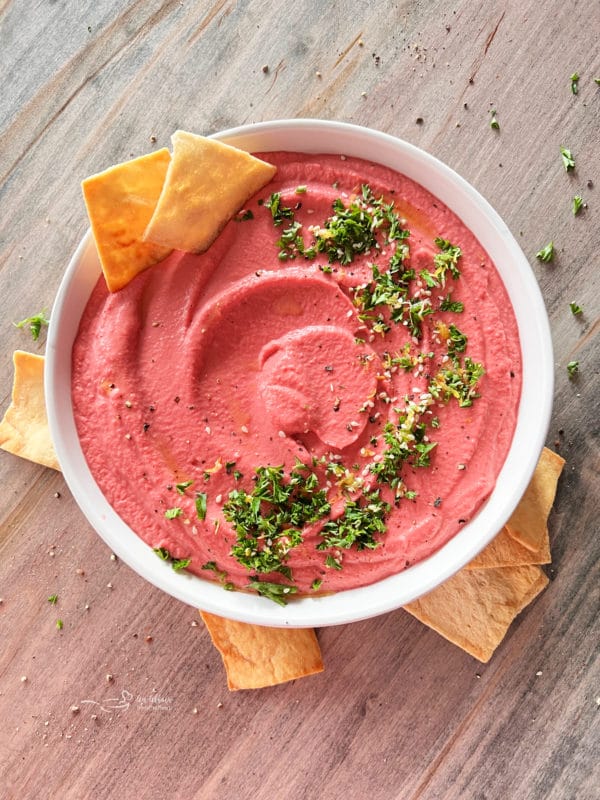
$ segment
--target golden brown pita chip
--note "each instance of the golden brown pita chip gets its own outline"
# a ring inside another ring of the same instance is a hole
[[[164,148],[155,152],[112,167],[103,172],[85,179],[82,184],[83,193],[100,261],[109,291],[117,291],[128,283],[139,273],[165,258],[173,249],[142,240],[142,236],[153,213],[162,189],[170,160],[169,150]]]
[[[246,152],[217,141],[182,131],[177,131],[172,136],[173,154],[161,195],[156,208],[144,235],[146,241],[189,252],[202,252],[210,246],[225,225],[244,204],[251,197],[271,180],[277,168],[254,157]]]
[[[8,452],[54,469],[60,470],[50,435],[46,412],[44,390],[44,356],[16,350],[13,357],[14,367],[14,378],[11,403],[0,425],[0,447]]]
[[[539,566],[524,566],[461,571],[428,594],[404,607],[409,613],[482,662],[487,662],[504,637],[510,625],[519,612],[547,585],[548,579]]]
[[[511,517],[506,524],[507,531],[514,539],[526,548],[537,553],[542,548],[544,540],[547,535],[547,520],[555,498],[557,483],[565,462],[562,457],[545,447],[542,452],[531,481],[522,499]]]
[[[227,619],[204,612],[200,612],[215,646],[221,654],[227,675],[229,690],[253,689],[271,686],[324,671],[319,645],[313,629],[271,628],[247,624]]]
[[[484,569],[498,567],[504,567],[534,564],[547,564],[551,562],[551,558],[548,532],[546,527],[546,533],[539,550],[533,551],[524,547],[510,535],[506,528],[503,528],[497,536],[470,562],[466,565],[465,569]]]

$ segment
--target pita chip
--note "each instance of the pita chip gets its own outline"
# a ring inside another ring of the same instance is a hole
[[[173,153],[160,198],[144,235],[144,240],[163,246],[194,253],[204,252],[213,242],[227,222],[243,207],[244,203],[271,180],[276,171],[276,167],[256,158],[244,151],[215,140],[182,131],[177,131],[172,135]]]
[[[566,461],[560,456],[545,447],[542,452],[531,481],[524,495],[515,511],[506,524],[508,532],[518,543],[531,551],[538,552],[543,546],[544,540],[547,535],[547,522],[555,497],[558,479]]]
[[[86,206],[101,265],[109,291],[114,292],[122,288],[138,274],[152,265],[161,261],[170,253],[172,248],[141,240],[162,190],[171,155],[166,147],[153,153],[114,166],[83,181],[82,186]]]
[[[462,570],[428,594],[404,607],[408,612],[446,638],[482,662],[487,662],[504,637],[513,620],[520,612],[548,584],[548,579],[540,567],[533,565],[470,570]]]
[[[522,545],[510,535],[507,529],[503,528],[497,536],[470,562],[466,565],[465,569],[484,569],[498,567],[506,567],[536,564],[550,564],[551,558],[548,531],[546,526],[546,532],[540,547],[537,551],[530,550]]]
[[[221,654],[227,675],[228,689],[233,690],[263,688],[321,672],[323,667],[319,645],[313,629],[271,628],[247,624],[227,619],[201,611],[201,616],[207,627],[213,643]]]
[[[54,469],[60,469],[51,438],[46,413],[44,389],[44,356],[16,350],[13,357],[14,367],[14,378],[11,403],[0,423],[0,447],[13,454]]]

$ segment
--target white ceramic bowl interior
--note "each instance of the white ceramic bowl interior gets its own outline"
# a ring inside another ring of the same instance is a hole
[[[135,571],[161,589],[192,606],[230,618],[261,625],[303,627],[339,624],[363,619],[395,609],[431,590],[465,565],[493,538],[514,510],[531,477],[544,442],[550,418],[553,389],[553,360],[549,326],[541,294],[526,258],[501,218],[478,192],[450,168],[416,147],[384,133],[348,124],[314,120],[282,120],[244,126],[215,134],[216,138],[251,152],[282,150],[317,153],[339,153],[374,161],[407,175],[445,203],[475,235],[494,262],[506,286],[516,316],[523,358],[523,385],[514,439],[492,494],[475,518],[434,555],[394,576],[365,587],[327,596],[295,598],[284,608],[265,598],[240,592],[225,592],[220,586],[195,576],[174,572],[122,521],[105,499],[90,473],[79,443],[71,401],[71,351],[84,307],[101,272],[93,240],[89,232],[80,243],[64,275],[53,309],[47,342],[45,384],[49,425],[66,482],[87,519],[112,550]]]

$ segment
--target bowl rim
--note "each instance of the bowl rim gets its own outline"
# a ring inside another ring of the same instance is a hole
[[[369,585],[324,596],[295,598],[283,608],[263,597],[243,592],[225,592],[220,586],[191,574],[173,573],[120,518],[104,498],[87,467],[76,432],[71,401],[71,349],[80,322],[70,311],[74,305],[81,315],[100,270],[91,233],[88,229],[73,255],[63,277],[52,310],[46,348],[45,391],[49,425],[56,452],[67,485],[90,524],[118,557],[154,585],[195,608],[244,622],[275,627],[320,627],[357,621],[394,610],[423,595],[452,576],[480,552],[500,530],[513,511],[529,483],[545,441],[552,409],[554,374],[550,328],[543,299],[529,262],[500,216],[473,186],[440,160],[408,142],[381,131],[344,122],[310,119],[282,119],[243,125],[212,134],[214,138],[252,152],[284,150],[318,153],[339,153],[385,164],[417,181],[443,202],[472,232],[493,261],[505,285],[514,310],[521,343],[523,377],[517,422],[510,448],[491,495],[471,521],[435,553],[402,572]]]

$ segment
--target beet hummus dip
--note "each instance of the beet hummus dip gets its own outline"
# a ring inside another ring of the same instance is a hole
[[[337,591],[366,585],[398,572],[435,552],[471,519],[492,491],[513,436],[521,385],[521,357],[517,328],[509,299],[496,269],[474,236],[449,209],[418,184],[384,167],[344,156],[267,153],[259,156],[277,166],[275,178],[230,221],[208,251],[198,256],[176,252],[112,295],[100,278],[85,309],[73,352],[72,400],[80,441],[90,469],[108,501],[127,524],[170,565],[221,583],[227,589],[247,589],[284,603],[289,595]]]

